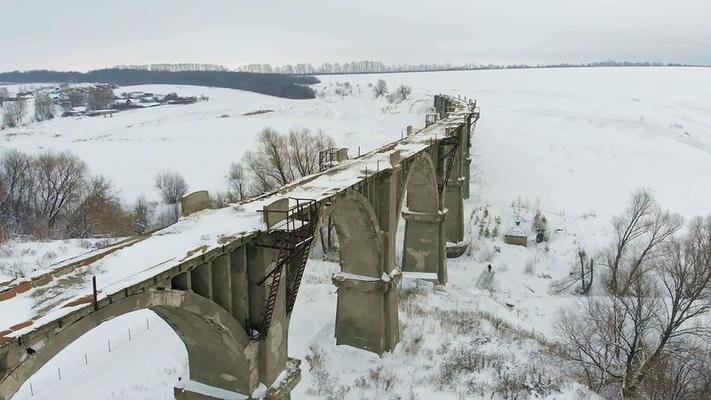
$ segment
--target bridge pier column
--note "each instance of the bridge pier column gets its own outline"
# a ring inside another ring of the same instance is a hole
[[[337,287],[338,293],[335,335],[339,346],[343,344],[374,352],[381,355],[385,352],[393,350],[399,340],[398,299],[397,285],[402,276],[397,270],[390,274],[379,278],[352,274],[340,273],[333,275],[333,282]]]
[[[444,198],[445,207],[447,211],[444,221],[447,252],[447,257],[452,258],[459,257],[465,252],[468,245],[464,240],[464,215],[463,211],[464,185],[466,180],[464,177],[452,179],[447,183]]]
[[[403,211],[402,215],[405,220],[405,230],[403,254],[402,269],[406,272],[429,273],[436,274],[436,282],[443,285],[447,284],[446,241],[444,226],[446,212],[426,213]]]

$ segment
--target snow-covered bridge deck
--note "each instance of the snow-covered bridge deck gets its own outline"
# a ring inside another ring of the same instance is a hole
[[[92,278],[96,277],[99,301],[117,295],[125,296],[139,290],[159,275],[182,264],[203,262],[205,255],[213,251],[242,245],[260,232],[267,230],[261,211],[263,207],[281,198],[309,198],[320,202],[343,193],[348,189],[374,175],[392,168],[391,160],[405,160],[418,154],[446,136],[449,128],[461,125],[472,110],[451,112],[448,117],[438,121],[398,141],[390,143],[357,158],[346,160],[329,170],[300,179],[275,192],[244,203],[231,205],[220,209],[204,210],[182,218],[174,225],[148,235],[136,237],[113,246],[84,255],[78,260],[70,260],[57,264],[50,271],[0,284],[0,346],[10,341],[63,318],[74,320],[89,312],[93,299]],[[468,106],[461,102],[459,110]]]

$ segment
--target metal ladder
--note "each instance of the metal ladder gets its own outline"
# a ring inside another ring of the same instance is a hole
[[[286,222],[282,229],[272,232],[276,239],[274,245],[261,245],[265,247],[275,248],[279,250],[274,262],[276,266],[257,284],[265,286],[265,295],[260,322],[251,326],[250,337],[255,340],[261,340],[267,336],[278,298],[279,287],[285,270],[294,262],[298,260],[294,278],[291,285],[287,285],[287,313],[290,313],[294,306],[310,249],[318,216],[316,202],[310,199],[294,199],[297,204],[286,211]],[[271,211],[275,212],[285,212],[283,211]]]

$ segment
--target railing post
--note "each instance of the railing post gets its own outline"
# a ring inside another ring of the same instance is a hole
[[[98,310],[97,289],[97,283],[96,276],[93,276],[92,278],[93,294],[93,305],[94,311],[97,311]]]

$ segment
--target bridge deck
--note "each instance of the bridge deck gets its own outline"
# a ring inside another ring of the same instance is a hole
[[[399,150],[401,159],[405,160],[428,148],[433,142],[444,137],[448,128],[461,124],[468,113],[460,111],[452,113],[446,118],[396,142],[390,143],[359,157],[342,162],[332,169],[300,179],[282,188],[278,192],[265,195],[251,201],[214,210],[204,210],[180,219],[176,224],[146,236],[135,238],[118,245],[83,256],[81,262],[68,260],[53,267],[52,271],[0,284],[0,343],[29,332],[90,304],[92,297],[92,277],[96,275],[99,300],[154,277],[188,260],[195,259],[208,252],[236,241],[248,239],[266,229],[260,209],[278,199],[288,197],[306,198],[323,201],[344,191],[365,179],[374,173],[391,169],[390,154]],[[186,253],[184,249],[193,249]]]

